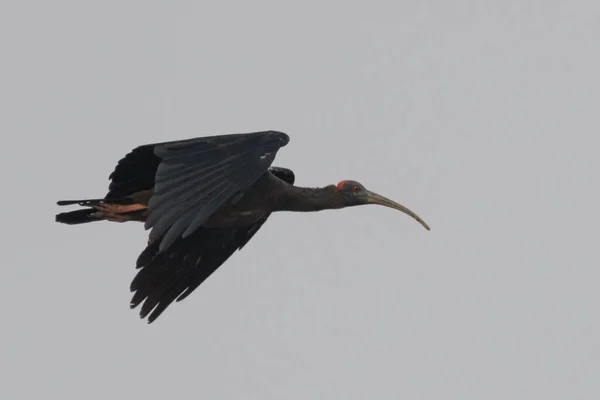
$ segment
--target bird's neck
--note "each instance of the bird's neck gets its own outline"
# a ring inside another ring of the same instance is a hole
[[[311,188],[299,187],[291,185],[287,185],[282,192],[278,202],[277,211],[285,211],[308,212],[342,208],[345,206],[342,198],[334,185],[327,186],[322,188]]]

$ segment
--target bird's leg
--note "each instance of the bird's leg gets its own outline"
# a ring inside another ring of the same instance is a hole
[[[142,204],[132,204],[126,205],[102,203],[92,207],[100,212],[99,213],[98,217],[102,217],[107,220],[115,222],[138,221],[144,221],[147,213],[147,206]]]

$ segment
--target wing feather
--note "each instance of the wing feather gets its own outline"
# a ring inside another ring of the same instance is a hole
[[[214,190],[218,190],[221,187],[226,187],[228,183],[221,174],[214,181],[210,181],[211,192],[207,192],[207,185],[197,185],[192,182],[186,183],[183,189],[177,188],[171,192],[157,195],[153,204],[153,211],[152,218],[148,217],[146,223],[154,226],[156,232],[162,230],[155,225],[161,220],[167,220],[174,215],[176,215],[184,210],[189,210],[193,207],[195,203],[204,201]],[[176,203],[176,207],[172,206]]]
[[[136,265],[139,271],[131,284],[131,289],[134,293],[131,300],[131,309],[141,304],[140,313],[141,318],[147,318],[149,323],[157,319],[174,301],[179,302],[185,299],[211,275],[237,250],[241,250],[254,236],[267,220],[271,214],[267,214],[252,225],[248,226],[225,229],[200,227],[187,237],[179,236],[165,252],[159,252],[160,240],[150,242],[144,251],[139,255]],[[290,184],[294,184],[294,173],[288,169],[272,167],[270,171],[274,175]]]
[[[147,254],[142,253],[137,263],[146,262],[139,265],[140,270],[132,282],[131,290],[135,292],[130,303],[133,309],[143,302],[140,311],[140,318],[148,317],[148,323],[153,322],[174,300],[181,301],[190,294],[217,269],[238,249],[248,241],[247,234],[251,230],[255,233],[253,226],[229,229],[200,228],[187,238],[178,238],[166,252],[160,253],[158,242],[148,244]],[[150,259],[148,253],[154,254]]]
[[[163,251],[169,246],[182,234],[186,237],[190,235],[204,223],[228,198],[252,185],[270,166],[278,149],[288,143],[289,138],[284,133],[270,131],[247,134],[240,134],[203,138],[182,142],[172,142],[156,145],[154,152],[162,160],[157,169],[155,179],[156,194],[150,199],[147,219],[145,224],[146,230],[151,228],[150,241],[161,239],[159,252]]]
[[[109,185],[109,190],[105,198],[118,198],[125,197],[139,191],[151,189],[154,184],[154,176],[160,162],[160,159],[154,154],[152,145],[143,145],[134,149],[120,160],[114,170],[109,177],[111,181]]]

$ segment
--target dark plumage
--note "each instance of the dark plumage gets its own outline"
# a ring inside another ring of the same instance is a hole
[[[109,191],[103,199],[58,201],[59,206],[77,204],[86,208],[56,215],[56,222],[76,224],[105,220],[118,222],[131,221],[143,221],[146,229],[151,229],[147,247],[139,256],[136,265],[139,270],[129,287],[134,294],[131,301],[132,309],[141,304],[140,316],[152,322],[174,301],[181,301],[191,293],[236,251],[244,247],[274,211],[315,211],[367,204],[378,204],[394,208],[409,214],[429,230],[427,225],[411,211],[392,201],[367,190],[357,181],[345,181],[322,188],[302,188],[294,186],[295,177],[292,170],[270,166],[278,150],[290,141],[285,133],[273,131],[251,133],[215,136],[143,145],[133,150],[120,160],[110,176]]]

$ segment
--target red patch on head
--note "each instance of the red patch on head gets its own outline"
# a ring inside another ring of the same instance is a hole
[[[337,190],[342,190],[344,187],[346,183],[347,182],[348,182],[347,180],[344,180],[340,181],[337,185]]]

